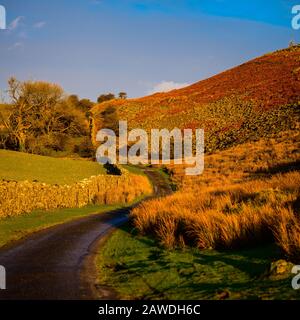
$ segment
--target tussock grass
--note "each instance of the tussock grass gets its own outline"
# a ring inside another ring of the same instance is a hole
[[[298,131],[289,131],[279,135],[276,139],[263,139],[257,142],[245,144],[216,154],[206,156],[206,169],[203,175],[198,177],[186,177],[183,173],[185,168],[171,167],[173,178],[181,188],[178,192],[168,197],[148,201],[133,210],[131,214],[136,228],[143,234],[153,234],[168,248],[179,246],[191,245],[203,249],[225,249],[240,248],[275,240],[289,258],[293,260],[300,259],[300,230],[299,209],[300,187],[300,173],[295,165],[299,159],[300,143]]]

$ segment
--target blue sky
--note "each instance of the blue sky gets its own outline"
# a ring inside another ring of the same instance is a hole
[[[300,43],[300,30],[296,31],[291,28],[291,9],[293,5],[300,4],[300,0],[180,0],[55,0],[0,0],[0,4],[6,6],[8,27],[6,31],[0,30],[0,90],[5,91],[8,77],[13,75],[22,80],[28,79],[49,81],[61,84],[68,93],[73,93],[95,100],[100,93],[126,91],[130,97],[142,96],[151,92],[179,87],[208,77],[260,55],[277,49],[286,47],[292,38]]]

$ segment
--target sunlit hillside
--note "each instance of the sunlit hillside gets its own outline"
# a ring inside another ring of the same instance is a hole
[[[93,135],[104,125],[100,114],[108,108],[116,110],[116,119],[127,120],[131,128],[141,127],[147,130],[154,128],[204,128],[206,135],[206,151],[211,152],[222,149],[252,140],[256,140],[294,127],[295,123],[295,118],[299,118],[300,84],[300,46],[295,46],[290,48],[270,53],[203,81],[194,84],[188,87],[166,93],[160,93],[139,99],[121,100],[115,100],[96,105],[93,109],[94,120]]]

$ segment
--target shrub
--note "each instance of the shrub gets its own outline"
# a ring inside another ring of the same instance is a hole
[[[80,157],[87,158],[91,158],[95,156],[95,150],[90,138],[88,137],[84,137],[80,143],[75,145],[74,148],[74,153],[77,153]]]

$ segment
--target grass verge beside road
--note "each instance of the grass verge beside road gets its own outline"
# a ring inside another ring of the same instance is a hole
[[[32,233],[49,227],[67,222],[90,215],[104,212],[117,209],[123,207],[120,205],[90,205],[82,208],[62,209],[51,210],[47,211],[43,210],[37,210],[27,214],[0,219],[0,247],[1,247],[13,241],[18,240]]]

